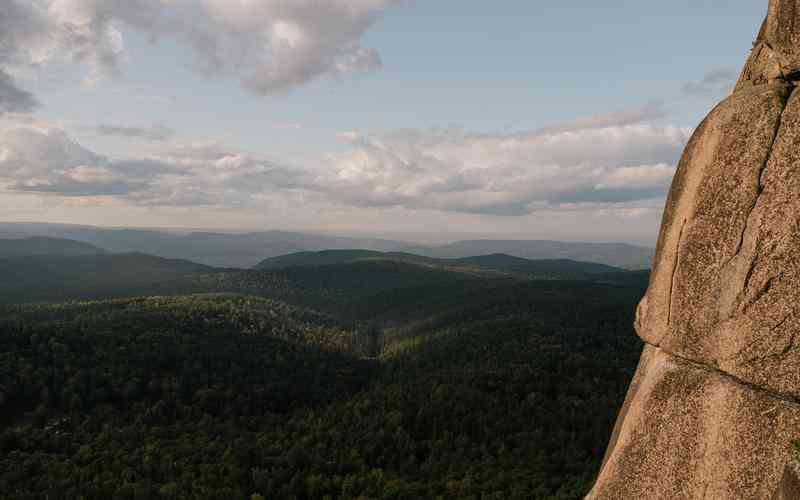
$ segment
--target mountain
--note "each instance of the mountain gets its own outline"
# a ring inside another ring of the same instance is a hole
[[[64,300],[126,295],[131,293],[142,294],[147,291],[157,293],[159,289],[188,276],[216,271],[210,267],[183,260],[167,259],[141,254],[122,254],[67,256],[44,255],[0,258],[0,301]]]
[[[565,259],[531,260],[500,253],[447,259],[400,252],[346,249],[296,253],[264,260],[261,269],[214,268],[192,262],[137,253],[72,256],[47,255],[0,258],[0,483],[4,498],[391,498],[538,498],[550,500],[581,498],[590,488],[642,345],[633,333],[634,305],[644,291],[648,273]],[[211,233],[178,234],[125,230],[94,233],[112,248],[152,245],[164,252],[183,251],[188,243],[230,251],[229,236]],[[264,235],[232,235],[241,250],[264,242]],[[273,234],[273,243],[309,244],[294,234]],[[116,465],[98,472],[112,454]]]
[[[299,252],[266,259],[255,267],[261,270],[277,270],[295,267],[317,267],[369,260],[389,260],[414,263],[420,265],[460,270],[481,269],[527,274],[542,277],[552,276],[577,278],[585,275],[607,273],[625,273],[623,269],[599,264],[561,259],[549,259],[531,260],[503,254],[495,254],[451,259],[427,257],[403,252],[383,252],[364,250],[325,250],[318,252]]]
[[[208,266],[250,268],[267,258],[300,251],[317,251],[327,249],[340,249],[359,248],[384,251],[400,250],[409,243],[371,238],[353,238],[282,231],[272,231],[245,233],[190,232],[185,234],[158,230],[130,229],[110,229],[94,227],[51,224],[20,224],[6,223],[0,225],[0,236],[19,237],[36,235],[59,238],[66,238],[87,243],[114,252],[125,253],[136,252],[167,258],[191,260]]]
[[[470,314],[470,304],[495,295],[507,296],[502,290],[542,283],[551,289],[564,286],[589,288],[599,284],[645,290],[650,273],[625,271],[599,272],[609,269],[605,266],[567,261],[532,261],[499,255],[450,260],[434,259],[404,254],[352,251],[326,251],[317,253],[298,254],[285,258],[270,259],[265,265],[274,266],[271,270],[235,271],[200,276],[196,279],[204,283],[198,288],[260,295],[327,312],[347,322],[379,322],[393,325],[443,317],[454,311],[459,315]]]
[[[269,258],[300,252],[359,249],[383,252],[398,252],[433,258],[462,258],[495,254],[503,254],[526,259],[563,259],[600,264],[627,269],[649,269],[654,249],[622,243],[596,243],[535,240],[464,240],[441,246],[422,246],[388,239],[346,237],[285,231],[271,231],[244,233],[191,232],[136,229],[109,229],[96,227],[52,224],[32,224],[0,223],[0,237],[15,238],[41,236],[70,239],[87,243],[117,253],[138,252],[166,258],[185,259],[216,267],[250,268]]]
[[[567,259],[576,261],[597,263],[632,270],[650,268],[654,249],[623,243],[564,242],[543,240],[465,240],[438,247],[406,247],[404,252],[439,258],[458,258],[499,253],[527,259]]]
[[[404,315],[417,317],[438,308],[451,307],[460,300],[469,300],[465,294],[486,293],[508,282],[539,280],[572,280],[640,287],[647,283],[648,272],[635,273],[603,265],[565,260],[528,260],[501,254],[453,259],[439,259],[403,253],[360,250],[327,250],[319,252],[305,252],[267,259],[256,270],[220,269],[180,259],[169,259],[138,253],[75,256],[47,255],[0,258],[0,302],[17,302],[124,297],[136,295],[193,293],[245,293],[274,298],[339,314],[348,321],[366,317],[402,319]]]
[[[107,253],[107,251],[92,245],[82,242],[66,239],[43,237],[29,237],[25,238],[0,239],[0,258],[24,256],[51,255],[71,256],[88,255],[97,255]]]
[[[332,250],[296,252],[269,258],[262,261],[254,267],[261,270],[276,270],[294,267],[313,267],[345,263],[368,259],[384,258],[389,254],[377,251],[355,249],[357,250]]]
[[[531,259],[516,257],[506,254],[499,253],[494,254],[452,259],[435,259],[443,265],[454,267],[479,267],[501,271],[518,272],[540,277],[552,276],[576,278],[591,275],[610,273],[625,273],[624,269],[591,262],[584,262],[567,259]]]

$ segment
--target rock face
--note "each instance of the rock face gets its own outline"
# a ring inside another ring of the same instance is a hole
[[[800,0],[770,0],[768,14],[733,94],[715,108],[697,129],[682,158],[667,201],[650,286],[637,311],[636,330],[647,345],[614,432],[598,481],[587,499],[770,499],[776,494],[792,454],[791,441],[800,437],[800,93],[795,89],[800,77]]]
[[[796,463],[788,464],[779,486],[771,500],[795,500],[800,498],[800,464]]]

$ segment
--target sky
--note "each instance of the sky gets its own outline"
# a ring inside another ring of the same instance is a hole
[[[462,233],[523,238],[654,243],[666,194],[684,145],[703,116],[731,90],[766,11],[767,0],[586,1],[481,0],[0,0],[0,220],[57,222],[111,226],[201,227],[218,229]]]

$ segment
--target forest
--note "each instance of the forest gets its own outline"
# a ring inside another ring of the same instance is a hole
[[[64,284],[77,272],[74,286],[7,293],[0,308],[0,493],[1,498],[394,499],[575,499],[584,496],[594,479],[641,348],[632,328],[633,312],[646,284],[646,273],[628,273],[575,277],[573,264],[563,276],[551,268],[546,276],[424,264],[384,258],[267,270],[222,270],[143,260],[152,274],[166,266],[158,280],[143,272],[134,287],[107,275],[105,256],[92,266],[63,268]],[[103,297],[92,296],[93,276],[104,279]],[[126,276],[141,258],[128,257]]]

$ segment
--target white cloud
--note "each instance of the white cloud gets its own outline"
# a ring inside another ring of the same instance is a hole
[[[70,198],[104,197],[113,196],[131,205],[156,206],[180,206],[201,205],[231,208],[253,205],[256,198],[295,189],[305,189],[312,184],[304,171],[285,167],[268,158],[235,150],[216,142],[164,141],[157,154],[132,158],[112,158],[89,150],[72,139],[64,129],[52,124],[31,119],[19,120],[8,117],[0,122],[0,185],[11,191]]]
[[[360,132],[356,131],[343,131],[336,134],[336,139],[342,142],[347,143],[354,143],[358,142],[361,138]]]
[[[397,0],[0,0],[0,68],[12,73],[15,68],[40,65],[57,60],[72,60],[85,64],[88,69],[87,81],[92,83],[105,74],[119,71],[126,58],[124,34],[126,30],[139,31],[154,40],[171,39],[188,46],[194,54],[196,67],[209,74],[225,74],[237,76],[245,88],[260,94],[283,93],[315,79],[371,70],[381,65],[380,57],[374,49],[362,45],[361,38],[379,14]]]
[[[174,138],[155,143],[150,156],[125,159],[105,157],[74,142],[62,128],[35,121],[0,120],[0,180],[13,190],[65,196],[115,196],[129,204],[145,206],[213,206],[221,208],[255,207],[267,200],[299,194],[320,202],[344,207],[393,208],[498,216],[523,216],[539,211],[610,210],[653,210],[662,202],[679,156],[691,133],[691,129],[632,122],[629,114],[617,114],[611,117],[593,117],[591,126],[583,119],[554,128],[508,134],[475,134],[456,129],[438,130],[404,130],[386,134],[340,133],[340,138],[350,144],[351,151],[329,155],[315,164],[300,167],[259,154],[245,152],[215,141],[193,141]]]
[[[48,123],[29,119],[20,121],[7,119],[0,122],[0,181],[4,182],[7,188],[18,191],[69,196],[125,195],[145,189],[162,175],[179,173],[176,169],[165,163],[148,159],[118,160],[101,155],[85,148],[70,138],[62,128]]]
[[[585,117],[581,117],[569,122],[551,126],[545,127],[535,132],[542,134],[549,134],[582,130],[586,129],[628,125],[650,121],[667,116],[666,112],[659,106],[655,104],[651,104],[641,108]]]
[[[148,127],[125,126],[113,125],[100,125],[87,128],[99,136],[115,136],[133,139],[137,139],[153,141],[165,141],[174,135],[175,131],[162,125],[155,125]]]
[[[351,153],[330,157],[330,169],[316,179],[316,188],[342,203],[358,206],[400,206],[408,208],[499,215],[525,215],[544,208],[556,208],[577,203],[624,203],[663,197],[674,173],[674,166],[691,133],[690,129],[634,123],[634,124],[587,127],[560,127],[554,132],[540,131],[510,134],[472,134],[457,130],[403,131],[385,135],[360,137]]]
[[[14,179],[32,179],[48,175],[81,165],[94,165],[101,161],[100,157],[71,140],[62,129],[49,124],[36,121],[19,123],[5,121],[0,127],[0,172],[3,177]]]
[[[0,0],[0,69],[0,115],[11,112],[29,112],[37,103],[31,94],[19,88],[15,80],[10,72],[10,68],[19,65],[30,65],[39,63],[44,56],[39,54],[45,46],[53,44],[47,39],[50,26],[46,14],[36,3],[13,0]]]
[[[0,68],[0,115],[7,113],[29,112],[36,106],[37,102],[31,93],[18,88],[11,76],[6,73]]]

